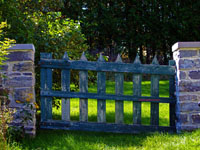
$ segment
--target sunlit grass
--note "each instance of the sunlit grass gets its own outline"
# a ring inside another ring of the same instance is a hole
[[[200,130],[195,131],[190,133],[186,132],[182,134],[155,133],[151,134],[116,134],[108,133],[88,132],[72,131],[50,130],[39,130],[37,133],[37,137],[34,139],[25,138],[20,145],[23,147],[23,150],[199,150],[200,146]],[[16,148],[18,150],[22,150],[20,149]]]
[[[169,104],[160,103],[159,106],[160,107],[159,112],[160,116],[159,119],[160,125],[164,126],[168,126],[169,124]],[[124,101],[124,123],[128,124],[132,124],[133,122],[133,102],[129,101]],[[115,101],[111,100],[106,100],[106,121],[109,123],[114,123],[115,121]],[[88,120],[92,122],[96,122],[97,120],[97,100],[93,99],[88,99]],[[70,116],[72,121],[78,121],[79,119],[79,99],[75,98],[71,98],[73,99],[70,99]],[[150,103],[148,102],[143,102],[142,105],[142,124],[147,125],[151,124],[150,123]],[[160,97],[169,97],[169,93],[168,95],[169,89],[169,82],[167,81],[160,81],[159,86],[160,93]],[[150,96],[151,90],[151,82],[149,81],[143,81],[142,84],[142,96]],[[133,95],[133,83],[131,82],[124,82],[124,94],[127,95]],[[109,94],[114,94],[115,92],[115,82],[110,81],[106,81],[106,93]],[[53,108],[53,118],[56,119],[60,120],[61,118],[61,108],[57,109],[58,108]],[[91,93],[96,93],[97,89],[96,85],[90,84],[88,90]]]

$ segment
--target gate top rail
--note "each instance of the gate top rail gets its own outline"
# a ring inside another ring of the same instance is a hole
[[[41,59],[39,63],[42,68],[49,68],[56,69],[54,68],[65,69],[84,70],[98,71],[105,72],[116,72],[127,73],[144,74],[148,74],[167,75],[174,75],[175,73],[175,67],[173,66],[164,65],[154,64],[145,64],[137,63],[137,59],[139,59],[137,56],[136,59],[134,62],[135,63],[128,63],[110,62],[92,61],[76,60],[60,59],[62,60],[50,59]]]

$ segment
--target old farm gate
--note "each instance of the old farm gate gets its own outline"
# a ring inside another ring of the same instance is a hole
[[[130,133],[162,131],[173,132],[175,131],[175,108],[176,100],[174,95],[175,87],[174,78],[175,74],[174,61],[169,61],[169,66],[165,65],[159,65],[156,56],[151,64],[141,64],[138,55],[133,63],[123,63],[119,55],[116,62],[105,62],[101,54],[97,62],[88,61],[84,54],[84,52],[80,60],[69,60],[67,52],[61,60],[52,59],[52,53],[41,53],[41,58],[40,62],[41,70],[41,122],[40,127],[44,129],[60,129],[73,130],[94,131],[107,132]],[[169,103],[169,122],[170,126],[159,126],[159,103]],[[62,98],[62,120],[52,120],[52,98],[57,97]],[[159,75],[169,75],[169,98],[163,97],[159,97]],[[80,98],[79,102],[80,108],[79,121],[70,121],[70,98]],[[141,125],[141,102],[151,102],[150,121],[150,125]],[[123,105],[124,101],[133,101],[133,124],[124,124],[124,118]],[[147,74],[151,75],[151,96],[147,97],[141,96],[141,89],[142,75]],[[124,95],[123,91],[124,73],[132,73],[133,77],[133,95]],[[97,99],[97,122],[88,122],[88,99]],[[106,123],[106,100],[115,100],[115,123]],[[70,70],[79,70],[79,76],[80,92],[70,92]],[[97,93],[88,93],[88,71],[97,71]],[[115,94],[106,94],[106,72],[115,72]],[[61,69],[61,91],[56,91],[52,89],[52,69]]]

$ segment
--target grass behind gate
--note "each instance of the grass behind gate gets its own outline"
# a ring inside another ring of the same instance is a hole
[[[160,103],[159,106],[159,116],[160,114],[159,120],[159,124],[162,126],[168,126],[169,124],[169,104],[164,103]],[[124,101],[124,123],[128,124],[132,124],[133,120],[133,102],[128,101]],[[93,99],[89,99],[88,102],[88,120],[92,122],[97,122],[97,100]],[[106,100],[106,118],[107,122],[112,123],[116,122],[115,121],[115,101],[111,100]],[[76,121],[80,120],[79,119],[79,99],[76,98],[70,99],[70,106],[71,120]],[[142,102],[142,124],[147,125],[151,124],[150,123],[150,103],[148,102]],[[169,97],[169,81],[160,81],[159,86],[160,93],[160,97]],[[142,96],[150,96],[151,90],[150,92],[151,86],[151,82],[149,81],[143,81],[142,84]],[[127,95],[133,95],[133,83],[131,82],[124,82],[124,94]],[[115,82],[110,81],[106,81],[106,93],[113,94],[115,93]],[[60,120],[61,120],[61,108],[57,109],[58,108],[53,108],[53,119]],[[88,91],[92,93],[96,93],[97,89],[96,85],[89,85]]]

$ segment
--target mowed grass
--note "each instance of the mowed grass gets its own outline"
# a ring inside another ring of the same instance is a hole
[[[25,138],[22,142],[20,148],[16,148],[19,150],[23,149],[24,150],[200,150],[200,130],[195,131],[191,132],[187,132],[180,134],[157,133],[147,134],[115,134],[109,133],[87,132],[72,131],[50,130],[39,130],[37,133],[37,137],[34,139]]]
[[[36,138],[32,139],[27,138],[23,139],[21,143],[14,149],[19,150],[82,150],[200,150],[200,130],[192,132],[185,132],[180,134],[156,133],[130,134],[120,134],[108,133],[90,132],[70,131],[56,130],[37,130],[37,134]],[[168,125],[169,119],[169,106],[166,104],[160,104],[160,125]],[[79,120],[79,99],[71,99],[71,120]],[[106,109],[107,111],[106,116],[108,122],[114,122],[115,109],[115,105],[114,101],[110,101],[108,100],[106,104],[107,105]],[[142,124],[149,124],[150,120],[150,103],[142,103]],[[132,124],[132,102],[125,102],[124,107],[125,123]],[[97,104],[96,100],[89,100],[89,121],[96,121],[97,108]],[[169,86],[167,81],[160,81],[160,96],[164,97],[168,97]],[[142,84],[142,88],[143,96],[150,96],[150,82],[145,80]],[[132,82],[125,82],[124,89],[124,94],[132,95]],[[114,93],[114,82],[107,82],[107,93]],[[61,119],[61,110],[53,108],[53,113],[54,119]],[[96,86],[92,84],[89,88],[89,92],[96,92]]]
[[[159,106],[160,107],[159,112],[159,125],[164,126],[168,126],[169,124],[169,104],[164,103],[160,103]],[[133,120],[133,102],[129,101],[124,101],[124,123],[128,124],[132,124]],[[88,120],[92,122],[97,122],[97,100],[93,99],[89,99],[88,102]],[[106,100],[106,118],[107,122],[112,123],[116,122],[115,121],[115,101],[111,100]],[[79,119],[79,99],[73,98],[74,99],[70,99],[70,114],[71,120],[76,121],[80,120]],[[147,125],[151,124],[150,123],[150,103],[148,102],[142,102],[142,124]],[[160,97],[169,97],[169,81],[160,81],[159,86],[160,93]],[[151,82],[149,81],[143,81],[142,84],[142,96],[150,96],[151,90]],[[124,82],[124,94],[127,95],[133,95],[133,83],[131,82]],[[106,81],[106,93],[113,94],[115,93],[115,82],[110,81]],[[56,120],[61,120],[61,108],[57,109],[58,108],[53,108],[53,118]],[[97,91],[97,86],[95,85],[89,85],[88,91],[92,93],[96,93]]]

